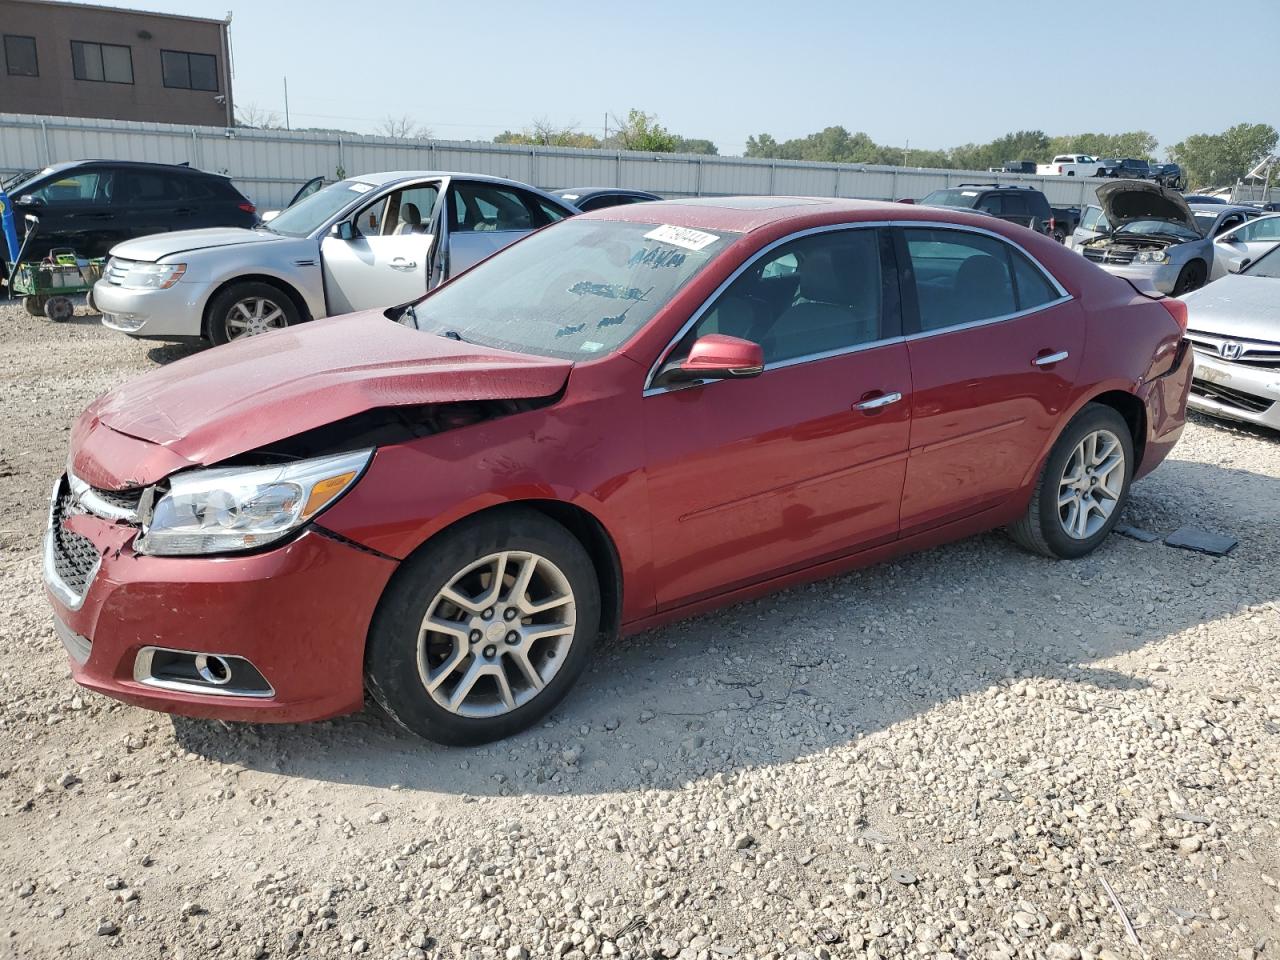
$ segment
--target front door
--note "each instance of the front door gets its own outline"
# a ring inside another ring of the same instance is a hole
[[[1002,503],[1022,488],[1057,426],[1081,360],[1084,341],[1083,316],[1079,308],[1045,272],[1013,244],[992,234],[967,229],[913,228],[899,230],[899,258],[910,265],[905,285],[907,344],[914,395],[913,419],[901,519],[903,537]]]
[[[1229,273],[1237,272],[1280,243],[1280,215],[1255,219],[1219,236],[1214,243],[1214,254],[1210,280],[1215,280]]]
[[[661,366],[677,362],[701,334],[720,333],[753,340],[763,346],[766,368],[758,378],[650,388],[643,402],[657,607],[663,610],[896,538],[910,421],[911,387],[906,348],[899,335],[900,312],[892,250],[875,227],[816,233],[778,245],[761,255],[703,312]]]
[[[428,291],[435,234],[433,226],[441,192],[439,182],[431,181],[401,187],[380,195],[362,208],[350,219],[351,233],[349,239],[332,233],[320,242],[327,311],[331,315],[386,307],[418,299]]]

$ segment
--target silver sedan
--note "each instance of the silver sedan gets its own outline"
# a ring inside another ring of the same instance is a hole
[[[1280,248],[1273,248],[1238,274],[1229,274],[1204,288],[1181,297],[1188,306],[1190,320],[1187,335],[1194,347],[1195,368],[1189,406],[1206,413],[1280,430]]]

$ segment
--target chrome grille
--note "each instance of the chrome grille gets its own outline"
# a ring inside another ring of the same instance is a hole
[[[1085,248],[1084,253],[1086,258],[1093,262],[1100,263],[1125,264],[1131,263],[1136,255],[1136,251],[1105,249]]]
[[[1188,331],[1187,336],[1192,342],[1194,349],[1203,355],[1223,361],[1264,369],[1280,369],[1280,343],[1272,342],[1233,338],[1217,334],[1210,334],[1199,331]]]
[[[103,275],[106,282],[112,285],[120,286],[129,270],[135,262],[113,257],[107,263]]]

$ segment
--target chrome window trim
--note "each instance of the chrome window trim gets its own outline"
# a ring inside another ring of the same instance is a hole
[[[230,696],[246,698],[264,699],[276,696],[274,688],[257,667],[244,657],[231,654],[217,654],[225,658],[241,660],[250,665],[267,683],[268,689],[264,691],[189,683],[183,681],[159,679],[153,676],[151,672],[152,663],[156,653],[161,652],[195,656],[200,652],[151,645],[141,648],[136,655],[133,671],[133,678],[135,682],[149,687],[180,692],[219,696]]]
[[[772,370],[859,352],[877,347],[914,341],[950,332],[976,328],[1019,318],[1056,306],[1074,299],[1045,265],[1018,243],[994,231],[966,225],[924,220],[885,220],[835,224],[810,228],[786,235],[762,248],[740,266],[715,289],[691,315],[665,347],[646,375],[642,397],[658,395],[718,381],[703,380],[691,381],[665,387],[652,385],[654,377],[683,338],[734,281],[763,257],[785,243],[816,234],[849,230],[894,227],[903,228],[944,229],[987,236],[1006,244],[1025,257],[1050,283],[1059,294],[1057,299],[1011,314],[858,344],[836,350],[798,357],[767,364],[762,376]]]

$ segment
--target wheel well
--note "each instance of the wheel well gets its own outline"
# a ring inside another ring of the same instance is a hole
[[[253,282],[263,283],[274,287],[286,295],[294,305],[303,321],[312,319],[304,299],[294,287],[279,278],[267,275],[245,274],[228,279],[212,291],[205,304],[201,328],[204,335],[208,337],[209,312],[214,300],[225,290],[235,285]]]
[[[458,522],[471,521],[495,512],[523,508],[536,510],[566,528],[585,548],[596,571],[600,593],[602,634],[615,635],[621,623],[622,609],[622,570],[616,547],[612,539],[601,523],[590,512],[564,501],[532,499],[493,506],[469,515]],[[445,531],[441,530],[417,548],[414,553],[429,547],[434,537]]]
[[[1147,432],[1146,410],[1143,404],[1135,395],[1120,391],[1111,391],[1092,398],[1090,402],[1112,408],[1122,416],[1129,428],[1137,466],[1143,462]]]

